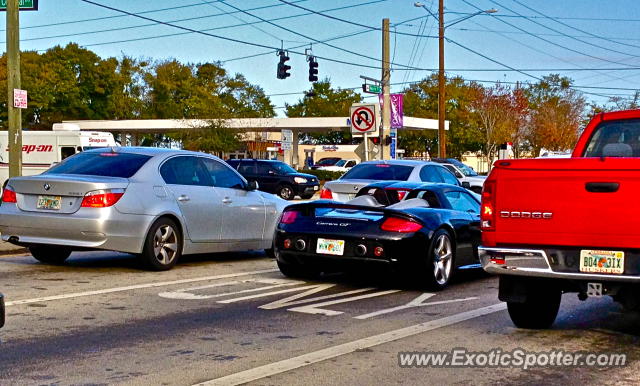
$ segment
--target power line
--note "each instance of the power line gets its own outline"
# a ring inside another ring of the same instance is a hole
[[[459,28],[449,28],[457,31],[474,32],[485,32],[503,34],[528,35],[531,33],[516,31],[496,30],[485,27],[485,29],[478,29],[466,28],[463,27]],[[564,34],[542,33],[537,33],[537,35],[542,36],[564,37],[569,36],[581,38],[594,38],[614,40],[640,41],[640,39],[635,38],[619,37],[614,38],[612,37],[593,37],[586,35],[568,35]]]
[[[640,22],[640,19],[622,18],[585,17],[571,17],[549,16],[542,17],[538,16],[530,15],[512,15],[501,14],[493,16],[503,18],[520,18],[543,19],[566,20],[600,21],[611,21],[634,22]],[[471,14],[467,12],[453,11],[448,11],[448,13],[466,16],[471,15]],[[490,16],[485,14],[484,16]]]
[[[204,3],[224,13],[226,13],[230,16],[239,21],[246,24],[247,22],[238,16],[235,15],[231,13],[228,13],[223,10],[219,7],[213,4],[206,2],[206,0],[200,0]],[[250,25],[251,27],[277,40],[281,40],[279,37],[255,25],[251,24]],[[223,0],[218,0],[218,3],[219,2],[226,5]]]

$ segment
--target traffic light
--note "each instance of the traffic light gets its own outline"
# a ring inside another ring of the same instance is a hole
[[[290,58],[286,55],[284,51],[280,50],[278,54],[280,58],[279,61],[277,69],[277,78],[280,79],[285,79],[292,75],[288,72],[291,68],[292,67],[286,64],[286,63]]]
[[[308,79],[310,82],[314,82],[318,81],[318,62],[317,62],[315,57],[310,55],[308,59],[309,63],[309,75]]]
[[[380,137],[376,136],[372,137],[370,137],[370,138],[374,145],[379,145],[380,143]]]

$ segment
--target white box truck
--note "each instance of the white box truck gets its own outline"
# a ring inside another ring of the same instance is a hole
[[[22,131],[22,175],[26,176],[39,174],[48,169],[51,165],[79,152],[93,148],[119,146],[115,141],[113,135],[107,132],[80,131],[79,125],[64,123],[53,124],[53,131]],[[4,182],[9,178],[9,160],[8,131],[0,131],[0,186],[4,186]]]

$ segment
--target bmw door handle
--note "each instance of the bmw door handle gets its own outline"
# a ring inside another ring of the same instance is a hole
[[[187,196],[185,195],[181,195],[176,199],[180,202],[186,202],[190,200],[191,199]]]
[[[233,202],[229,197],[225,197],[222,201],[223,204],[231,204]]]

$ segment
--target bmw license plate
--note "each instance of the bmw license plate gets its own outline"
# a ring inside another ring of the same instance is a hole
[[[580,255],[580,271],[583,272],[596,273],[619,274],[624,273],[624,252],[622,251],[585,250],[581,250]]]
[[[61,196],[38,196],[38,199],[36,207],[37,209],[54,210],[61,210]]]
[[[330,239],[318,238],[317,244],[316,253],[321,254],[325,254],[342,256],[344,252],[345,240],[334,240]]]

